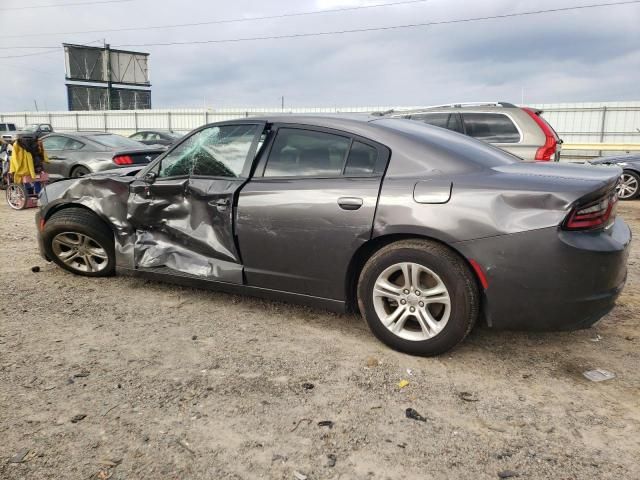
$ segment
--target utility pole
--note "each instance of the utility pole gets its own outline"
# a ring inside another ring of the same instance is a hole
[[[34,99],[34,102],[35,110],[38,111],[38,107],[36,99]]]
[[[104,43],[106,63],[107,85],[107,110],[112,110],[112,83],[111,73],[110,50],[110,45],[106,43],[105,39]]]
[[[284,113],[284,96],[282,96],[281,99],[281,109]]]

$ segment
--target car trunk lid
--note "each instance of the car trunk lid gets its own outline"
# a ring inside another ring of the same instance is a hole
[[[594,201],[611,193],[615,188],[622,172],[621,168],[612,166],[603,167],[569,164],[534,162],[520,162],[507,165],[493,167],[492,170],[500,175],[507,175],[512,183],[519,178],[518,188],[540,195],[551,194],[559,200],[561,199],[566,208],[571,208],[577,204],[582,204]]]

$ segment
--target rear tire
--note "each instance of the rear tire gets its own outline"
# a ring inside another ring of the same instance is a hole
[[[91,173],[91,171],[87,168],[83,166],[77,166],[72,169],[71,173],[71,177],[73,178],[77,178],[82,177]]]
[[[379,250],[366,263],[361,273],[358,284],[358,304],[361,312],[375,336],[391,348],[409,354],[427,356],[439,355],[453,348],[466,337],[477,320],[480,300],[477,283],[474,274],[464,260],[449,248],[432,241],[416,239],[395,242]]]
[[[92,212],[81,208],[66,208],[54,214],[46,221],[42,235],[46,256],[67,271],[81,275],[94,277],[111,276],[115,271],[115,254],[113,233],[107,225],[96,215]]]
[[[633,200],[640,196],[640,175],[634,171],[624,170],[617,188],[618,198],[625,201],[629,200]]]

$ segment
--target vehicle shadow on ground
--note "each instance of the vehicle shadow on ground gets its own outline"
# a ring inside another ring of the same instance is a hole
[[[200,304],[214,303],[236,304],[241,311],[267,315],[277,322],[281,322],[283,331],[295,332],[302,324],[315,329],[332,330],[335,334],[351,343],[358,342],[374,348],[381,345],[370,331],[364,319],[357,313],[334,313],[318,308],[242,295],[232,294],[204,289],[178,286],[155,280],[144,280],[144,285],[140,285],[139,280],[129,279],[125,282],[127,289],[150,289],[163,296],[178,293],[181,303]],[[554,356],[560,351],[564,356],[583,350],[584,344],[598,338],[598,327],[570,332],[536,332],[495,330],[479,322],[463,342],[445,356],[454,357],[463,357],[481,352],[497,360],[530,364],[533,350],[538,357]],[[608,321],[606,316],[602,323]],[[214,304],[207,308],[215,308]]]

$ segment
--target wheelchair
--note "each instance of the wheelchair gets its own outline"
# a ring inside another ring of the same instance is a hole
[[[6,173],[7,178],[6,195],[6,199],[9,206],[16,210],[20,210],[28,208],[33,208],[37,207],[38,196],[43,188],[49,181],[49,177],[47,173],[43,171],[34,177],[26,176],[22,177],[21,182],[14,182],[12,174]]]

